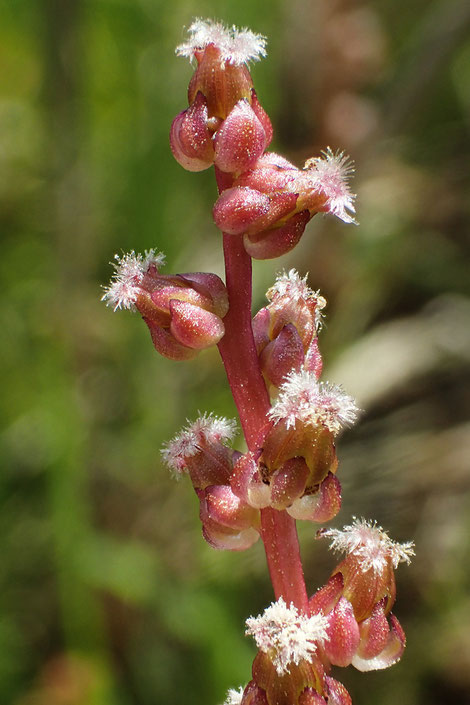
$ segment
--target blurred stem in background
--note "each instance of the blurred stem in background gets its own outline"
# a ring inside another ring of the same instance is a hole
[[[83,39],[84,3],[80,0],[42,0],[44,76],[43,97],[44,120],[46,131],[44,162],[48,181],[46,210],[49,216],[51,244],[55,253],[56,288],[50,312],[56,343],[55,356],[45,361],[41,369],[43,403],[51,419],[60,419],[60,451],[48,469],[48,486],[52,531],[55,542],[55,554],[65,642],[68,649],[88,650],[103,646],[103,629],[101,612],[97,597],[86,583],[79,568],[78,560],[91,542],[90,487],[86,470],[89,432],[87,419],[80,406],[77,387],[77,377],[87,365],[87,360],[80,357],[76,344],[81,332],[76,330],[80,323],[76,315],[78,298],[83,294],[83,285],[93,257],[93,239],[85,217],[89,207],[80,147],[83,138],[84,114],[84,99],[82,73],[85,68]]]

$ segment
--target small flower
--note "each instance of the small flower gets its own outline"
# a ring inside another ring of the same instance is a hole
[[[302,278],[296,270],[293,268],[286,272],[284,271],[278,275],[274,285],[266,292],[266,296],[269,301],[275,303],[277,298],[286,297],[293,303],[301,303],[313,302],[315,305],[315,323],[317,332],[321,327],[322,318],[323,316],[322,311],[326,306],[326,299],[320,295],[319,290],[315,291],[310,288],[307,283],[308,273]]]
[[[157,269],[163,265],[165,261],[165,256],[162,252],[157,254],[154,249],[145,250],[144,254],[136,254],[134,250],[122,256],[115,254],[115,262],[110,263],[115,268],[115,272],[109,285],[105,290],[101,300],[105,301],[107,305],[113,307],[114,310],[125,308],[135,311],[135,302],[139,292],[139,285],[150,266],[154,265]]]
[[[225,700],[223,705],[241,705],[244,689],[245,688],[241,687],[237,690],[233,689],[229,689]]]
[[[214,45],[220,52],[221,63],[227,62],[238,67],[252,60],[258,60],[266,55],[266,38],[246,28],[238,29],[234,26],[228,27],[220,22],[198,18],[194,20],[188,29],[188,41],[176,47],[176,54],[192,59],[198,51],[202,51],[209,45]]]
[[[308,160],[304,167],[311,183],[311,188],[324,193],[327,198],[326,210],[347,223],[355,223],[354,218],[346,211],[355,212],[354,202],[355,194],[351,193],[348,183],[348,179],[354,171],[354,165],[344,153],[339,151],[334,154],[329,147],[323,153],[324,157],[316,157]]]
[[[269,412],[269,417],[276,423],[282,420],[286,423],[287,428],[294,427],[297,421],[308,426],[324,426],[335,435],[345,426],[353,424],[357,417],[358,409],[353,398],[345,393],[340,387],[324,383],[319,383],[313,373],[303,371],[290,373],[285,382],[281,385],[279,397]]]
[[[236,432],[236,421],[204,413],[195,422],[189,423],[170,441],[166,443],[161,452],[164,460],[168,467],[177,474],[183,472],[187,463],[187,459],[194,456],[204,447],[229,443],[233,438]]]
[[[381,573],[390,560],[395,570],[401,562],[410,563],[411,557],[415,555],[413,542],[398,543],[392,540],[384,530],[374,522],[361,519],[354,518],[353,523],[342,530],[330,529],[319,532],[320,536],[331,539],[330,549],[344,552],[359,559],[362,571],[365,572],[371,569],[376,573]]]
[[[309,660],[326,638],[327,620],[322,614],[311,616],[302,615],[293,604],[288,607],[282,597],[278,601],[273,603],[265,610],[263,614],[255,618],[251,617],[246,620],[247,627],[246,634],[253,636],[258,647],[261,651],[269,655],[279,676],[289,672],[290,664],[298,665],[303,660]]]

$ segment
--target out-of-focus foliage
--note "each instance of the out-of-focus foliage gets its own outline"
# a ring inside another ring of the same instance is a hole
[[[195,499],[187,483],[175,483],[161,465],[158,448],[199,410],[235,414],[216,351],[206,352],[189,364],[171,363],[156,356],[143,323],[127,313],[114,314],[100,303],[100,285],[111,276],[108,262],[116,251],[156,247],[167,252],[167,271],[222,271],[221,242],[209,215],[215,192],[212,173],[189,174],[172,160],[167,138],[171,118],[183,108],[191,67],[172,52],[195,13],[250,27],[269,37],[269,57],[253,69],[257,91],[275,126],[275,148],[299,163],[328,145],[345,148],[356,160],[359,229],[315,218],[298,249],[283,260],[255,265],[257,306],[277,269],[296,265],[329,300],[327,327],[321,335],[328,376],[356,395],[364,411],[361,423],[339,442],[345,503],[336,525],[356,514],[376,518],[398,540],[415,537],[418,555],[412,567],[398,571],[399,594],[396,612],[409,635],[403,663],[383,673],[338,672],[358,705],[435,705],[470,702],[470,476],[468,470],[470,310],[468,279],[470,124],[470,10],[467,0],[319,0],[227,2],[175,0],[4,0],[0,9],[0,190],[2,301],[0,313],[2,335],[0,571],[0,702],[18,705],[208,705],[222,702],[226,689],[247,682],[254,648],[243,635],[244,618],[261,610],[272,599],[261,546],[240,555],[214,552],[201,540]],[[312,526],[300,527],[310,591],[323,583],[335,559],[314,542]]]

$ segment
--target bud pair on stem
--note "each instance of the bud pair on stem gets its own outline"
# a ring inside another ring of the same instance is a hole
[[[251,31],[228,28],[217,22],[197,20],[190,27],[188,40],[176,50],[197,63],[188,91],[189,106],[173,120],[169,141],[176,160],[187,170],[197,172],[214,165],[218,194],[213,210],[214,221],[223,234],[226,281],[208,273],[160,274],[164,256],[151,250],[142,256],[132,253],[117,260],[115,276],[103,297],[112,307],[138,310],[148,326],[155,349],[170,360],[187,360],[206,347],[218,345],[248,448],[243,453],[229,447],[236,430],[235,423],[208,413],[188,425],[163,448],[163,459],[175,474],[188,474],[197,496],[204,539],[215,549],[244,550],[262,538],[276,600],[260,617],[247,619],[247,634],[253,635],[259,650],[253,664],[252,678],[244,689],[228,691],[226,705],[348,705],[352,700],[342,684],[330,676],[331,666],[353,666],[363,671],[386,667],[399,660],[405,644],[404,632],[390,611],[395,600],[394,569],[413,554],[411,544],[395,544],[377,524],[358,519],[342,531],[321,529],[318,533],[347,554],[324,586],[308,599],[295,524],[297,519],[323,523],[332,519],[341,507],[341,486],[337,476],[336,435],[355,421],[358,411],[354,400],[340,388],[321,381],[322,363],[318,342],[325,300],[293,270],[281,274],[267,294],[268,304],[251,319],[251,258],[270,259],[292,250],[315,213],[332,213],[347,223],[353,223],[354,197],[347,184],[353,167],[344,156],[327,149],[322,157],[311,158],[301,170],[279,155],[265,151],[272,140],[272,123],[259,102],[246,64],[265,55],[265,39]]]

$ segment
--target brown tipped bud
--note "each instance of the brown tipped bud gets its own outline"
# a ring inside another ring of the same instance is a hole
[[[218,316],[188,302],[174,300],[170,300],[170,306],[171,322],[170,327],[170,331],[175,338],[184,345],[197,350],[204,349],[218,343],[223,336],[225,331],[223,322]]]
[[[241,100],[234,107],[216,134],[214,143],[215,149],[215,164],[221,171],[231,173],[242,172],[252,167],[264,151],[266,144],[266,134],[262,124],[249,104],[246,100]]]
[[[324,644],[325,652],[330,662],[334,665],[345,667],[349,665],[358,647],[360,638],[359,627],[354,615],[354,611],[350,602],[342,596],[336,605],[329,615],[329,621],[327,629],[327,639]]]
[[[170,133],[170,147],[175,158],[182,167],[190,171],[197,172],[208,168],[214,163],[214,151],[212,133],[208,127],[208,116],[207,103],[203,94],[199,92],[188,109],[180,113],[173,121]]]
[[[222,192],[222,193],[216,202],[213,209],[213,215],[215,223],[219,229],[226,233],[234,235],[241,235],[246,232],[250,225],[255,222],[262,216],[268,212],[270,207],[270,200],[268,196],[250,188],[230,188]]]
[[[242,99],[251,100],[251,92],[253,84],[249,71],[245,65],[234,65],[224,59],[222,50],[213,44],[208,44],[203,50],[194,52],[198,65],[189,85],[188,92],[188,102],[192,103],[198,92],[203,94],[207,102],[209,117],[214,117],[225,120],[235,105]]]

